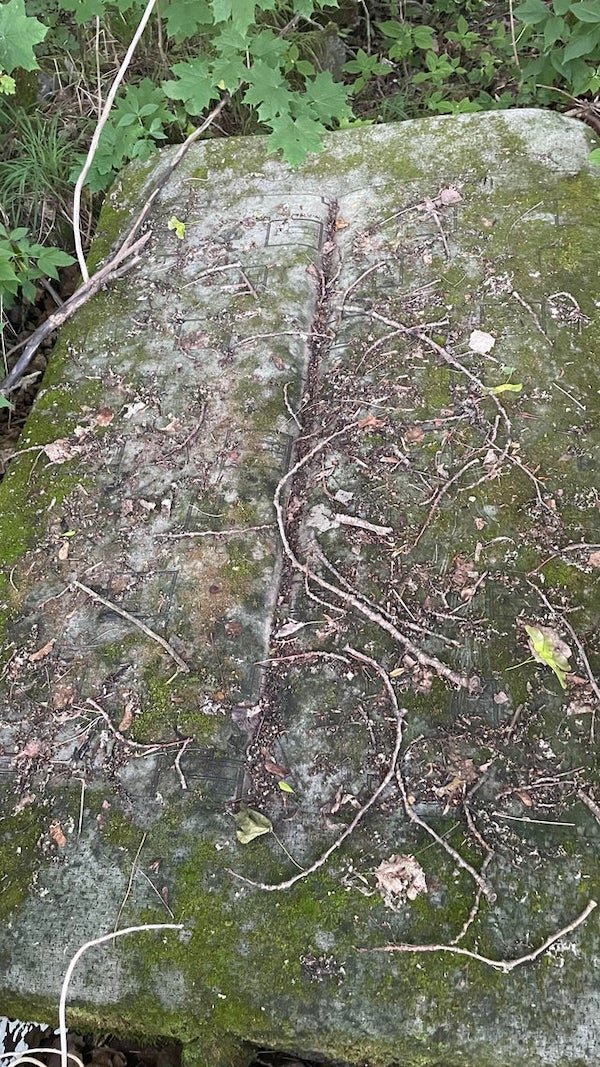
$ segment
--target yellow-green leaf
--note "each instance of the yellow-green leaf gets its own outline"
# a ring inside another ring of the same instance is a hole
[[[284,780],[280,780],[278,783],[279,789],[286,793],[295,793],[294,789]]]
[[[529,638],[529,646],[535,660],[549,667],[555,674],[562,688],[566,689],[566,676],[571,670],[569,659],[572,653],[570,647],[563,641],[555,630],[550,627],[524,625]]]
[[[169,230],[174,231],[178,239],[183,240],[186,232],[186,223],[180,220],[176,216],[172,216],[169,220],[167,225]]]
[[[272,831],[273,827],[270,820],[259,812],[252,809],[242,809],[234,818],[237,826],[236,833],[237,839],[243,844],[247,844],[257,837],[264,835]]]
[[[505,383],[494,387],[487,388],[486,392],[493,395],[497,395],[508,392],[519,393],[522,391],[522,383]]]

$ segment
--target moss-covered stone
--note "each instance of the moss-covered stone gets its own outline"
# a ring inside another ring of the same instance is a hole
[[[598,662],[598,446],[597,173],[586,163],[591,136],[582,124],[534,111],[445,118],[331,135],[325,153],[293,173],[267,157],[262,138],[207,143],[190,153],[156,199],[148,254],[140,270],[90,302],[64,332],[23,441],[0,490],[1,768],[12,780],[0,810],[0,986],[3,1010],[53,1020],[65,963],[81,943],[119,926],[176,921],[184,930],[136,934],[85,955],[74,975],[68,1015],[74,1027],[181,1040],[186,1067],[244,1067],[259,1046],[372,1066],[593,1067],[600,942],[595,914],[575,923],[600,892],[595,668]],[[106,203],[92,264],[104,258],[156,179],[153,161],[125,172]],[[438,837],[407,817],[395,778],[338,847],[333,847],[388,770],[397,725],[387,678],[406,717],[399,763],[410,807]],[[375,871],[393,856],[415,857],[428,891],[382,899]],[[567,678],[531,658],[525,625],[545,626],[570,647]],[[244,806],[268,815],[274,830],[242,845],[233,817]],[[504,974],[482,961],[525,957],[569,923],[573,927],[536,959]],[[475,882],[489,848],[489,894],[474,909]],[[287,538],[282,556],[273,499],[280,500]],[[173,212],[187,223],[184,242],[167,229]],[[284,889],[277,885],[310,868],[328,848],[328,860]],[[418,953],[380,951],[392,945],[422,946]]]

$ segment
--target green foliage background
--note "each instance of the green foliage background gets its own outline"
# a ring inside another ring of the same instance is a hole
[[[86,189],[86,229],[89,237],[103,194],[127,160],[149,158],[161,144],[181,142],[226,92],[229,101],[206,137],[266,132],[271,150],[294,165],[321,147],[324,130],[355,124],[528,105],[555,105],[563,93],[591,101],[600,88],[600,0],[525,0],[514,5],[496,0],[403,0],[352,2],[345,0],[158,0],[100,141]],[[97,116],[144,9],[144,0],[0,0],[0,133],[5,153],[0,165],[0,307],[2,315],[16,299],[33,300],[40,277],[57,277],[58,268],[71,261],[71,195]]]

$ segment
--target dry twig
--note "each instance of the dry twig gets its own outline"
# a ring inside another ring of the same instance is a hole
[[[509,960],[495,959],[484,956],[476,952],[450,944],[413,945],[405,944],[396,944],[370,948],[359,948],[358,952],[401,953],[423,954],[428,953],[448,953],[473,959],[501,972],[507,974],[523,964],[534,961],[554,944],[579,927],[588,917],[598,904],[595,900],[590,900],[583,911],[576,919],[547,938],[538,948],[527,954]]]
[[[320,441],[294,465],[288,471],[278,483],[274,497],[274,504],[281,541],[284,552],[294,569],[306,576],[322,589],[332,594],[344,603],[353,607],[369,621],[380,627],[417,660],[421,666],[433,668],[436,673],[456,687],[469,689],[469,679],[446,665],[436,657],[427,655],[379,611],[368,606],[356,594],[344,590],[334,585],[309,569],[308,564],[301,562],[294,553],[286,533],[284,507],[282,503],[282,497],[287,484],[300,470],[333,441],[346,434],[351,430],[360,428],[360,420],[345,425]]]
[[[183,672],[189,673],[190,668],[168,642],[144,623],[133,615],[106,599],[84,584],[74,579],[72,585],[86,593],[92,599],[101,604],[118,615],[131,623],[156,642],[165,650]]]

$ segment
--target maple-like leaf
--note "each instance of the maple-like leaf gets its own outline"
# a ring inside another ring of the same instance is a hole
[[[219,33],[214,36],[212,40],[212,44],[219,55],[229,57],[235,54],[239,54],[245,58],[248,45],[248,39],[246,33],[241,33],[238,28],[230,23],[226,23],[220,28]]]
[[[233,94],[244,80],[247,76],[247,68],[241,55],[237,54],[229,56],[222,56],[214,61],[212,69],[212,74],[214,81],[220,88],[228,91]]]
[[[76,21],[80,26],[95,17],[100,17],[104,15],[105,7],[105,0],[61,0],[61,6],[64,10],[74,13]]]
[[[198,58],[191,61],[176,63],[172,69],[178,80],[165,82],[161,84],[165,93],[169,98],[183,101],[189,114],[194,115],[199,115],[206,109],[211,102],[219,96],[219,91],[215,83],[207,61]]]
[[[276,0],[213,0],[212,4],[214,23],[224,22],[231,20],[234,26],[243,34],[255,21],[255,10],[257,6],[262,10],[273,10],[276,5]]]
[[[178,43],[192,36],[202,28],[213,26],[213,15],[209,4],[204,0],[170,0],[164,11],[161,3],[161,15],[164,19],[168,36]]]
[[[289,48],[289,43],[282,37],[275,34],[270,29],[265,29],[256,34],[252,39],[250,49],[253,59],[263,59],[269,62],[273,66],[277,66],[284,58]]]
[[[258,116],[261,122],[271,123],[272,118],[289,113],[292,96],[281,70],[277,67],[273,67],[263,60],[255,60],[247,74],[247,79],[250,84],[244,95],[244,102],[257,108]]]
[[[33,48],[44,39],[48,30],[37,18],[28,16],[25,11],[24,0],[9,0],[8,3],[0,4],[0,68],[9,75],[18,67],[29,71],[38,67]]]
[[[334,81],[329,71],[322,71],[312,79],[307,81],[305,91],[303,95],[304,99],[310,106],[311,111],[322,123],[329,123],[333,120],[339,121],[352,118],[352,112],[347,102],[349,88],[339,82]]]
[[[322,147],[322,140],[323,128],[320,123],[306,115],[293,119],[288,115],[282,115],[268,124],[273,128],[268,140],[268,144],[271,151],[281,151],[284,159],[293,167],[297,166],[305,159],[308,154],[319,152]]]

